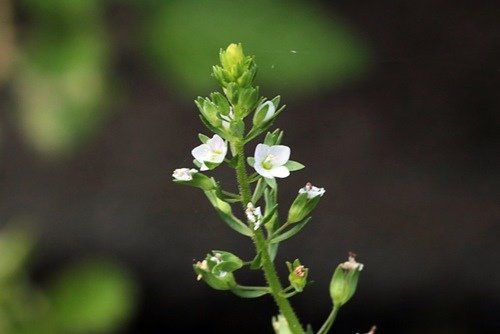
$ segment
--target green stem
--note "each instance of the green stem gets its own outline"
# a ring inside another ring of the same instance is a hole
[[[227,196],[230,197],[237,199],[241,198],[240,197],[240,195],[239,194],[235,194],[224,190],[221,190],[222,194]]]
[[[333,306],[332,310],[322,327],[321,327],[317,333],[318,334],[327,334],[331,327],[334,322],[340,308],[340,307]]]
[[[269,287],[265,286],[251,286],[241,285],[237,284],[236,287],[243,290],[260,290],[270,292],[270,291]]]
[[[260,228],[254,232],[253,240],[257,252],[261,254],[261,262],[263,272],[271,293],[281,313],[287,321],[290,329],[293,334],[301,334],[305,333],[295,312],[287,298],[283,297],[280,293],[283,289],[273,262],[269,254],[265,236]],[[251,200],[251,191],[246,168],[246,164],[244,150],[244,141],[241,140],[234,143],[234,147],[238,158],[236,168],[237,179],[243,206],[245,210],[247,205]]]
[[[271,238],[278,235],[290,225],[290,224],[291,223],[287,222],[281,226],[275,231],[274,231],[270,237]]]

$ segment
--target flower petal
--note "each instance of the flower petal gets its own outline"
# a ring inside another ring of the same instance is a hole
[[[278,178],[284,178],[290,175],[290,171],[284,166],[279,166],[272,168],[270,171],[271,175]]]
[[[254,169],[255,169],[257,173],[266,178],[272,178],[274,177],[270,170],[265,169],[261,164],[262,161],[261,161],[258,163],[257,164],[257,160],[254,165]]]
[[[258,144],[256,147],[254,156],[255,158],[256,164],[258,164],[264,160],[268,155],[270,151],[270,147],[268,145],[262,144]]]
[[[201,144],[193,149],[191,152],[194,158],[200,162],[200,163],[209,159],[211,155],[211,150],[208,144]]]
[[[275,145],[270,147],[269,153],[273,155],[273,163],[274,165],[279,166],[283,165],[289,160],[291,151],[289,147],[288,146],[280,145]]]
[[[221,151],[225,149],[227,149],[226,145],[224,141],[219,135],[215,134],[212,138],[207,141],[207,143],[211,150],[215,151],[213,150]]]

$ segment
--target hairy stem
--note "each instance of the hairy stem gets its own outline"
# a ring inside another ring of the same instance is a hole
[[[280,293],[283,289],[273,262],[269,254],[266,239],[261,229],[257,229],[252,237],[257,253],[261,253],[261,262],[263,272],[271,293],[281,313],[287,321],[291,332],[295,334],[301,334],[305,333],[295,312],[287,298],[283,297]],[[250,185],[246,168],[246,160],[244,152],[244,143],[242,140],[235,143],[235,148],[238,159],[236,170],[238,185],[242,200],[243,208],[246,209],[246,205],[251,201],[251,192]]]

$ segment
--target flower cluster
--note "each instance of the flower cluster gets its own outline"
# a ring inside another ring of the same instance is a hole
[[[253,57],[245,56],[240,44],[231,44],[227,49],[220,51],[220,65],[213,66],[213,75],[222,88],[222,92],[216,92],[205,98],[199,97],[194,101],[199,110],[199,117],[211,135],[198,134],[201,143],[190,151],[196,168],[176,168],[172,174],[174,182],[191,186],[201,189],[219,216],[231,229],[251,239],[256,248],[256,255],[252,260],[244,262],[232,253],[219,250],[210,252],[202,261],[198,261],[192,266],[197,278],[216,290],[229,290],[241,297],[253,299],[270,293],[280,307],[280,314],[272,321],[276,333],[304,333],[302,326],[291,308],[288,298],[303,291],[308,283],[308,269],[297,259],[288,263],[290,286],[283,288],[273,263],[280,243],[292,237],[304,228],[310,220],[310,215],[325,193],[325,189],[308,183],[298,190],[298,195],[290,206],[285,220],[280,222],[278,207],[278,181],[305,167],[301,163],[291,160],[291,147],[282,144],[283,130],[269,130],[285,106],[280,106],[280,96],[269,99],[259,96],[259,88],[252,85],[257,70]],[[335,305],[342,305],[353,295],[361,265],[351,255],[347,262],[340,264],[334,274],[330,290]],[[268,286],[244,286],[238,283],[233,273],[246,266],[262,270]],[[238,194],[228,191],[212,176],[206,175],[223,164],[236,172]],[[254,146],[253,156],[245,157],[245,145],[259,137],[263,139]],[[240,206],[239,212],[233,209],[235,205]]]

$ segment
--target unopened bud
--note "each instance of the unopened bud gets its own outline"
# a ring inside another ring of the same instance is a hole
[[[254,115],[253,122],[254,125],[259,125],[265,123],[271,119],[272,119],[276,111],[276,109],[274,105],[271,101],[267,101],[259,106],[256,111]]]
[[[307,278],[309,269],[302,265],[297,258],[293,263],[287,262],[286,263],[289,270],[289,274],[288,278],[291,285],[296,291],[301,292],[307,284]]]
[[[236,67],[240,65],[244,60],[245,58],[241,44],[236,44],[232,43],[227,47],[225,51],[221,51],[220,56],[220,60],[222,65],[224,69],[228,71],[232,74]]]

